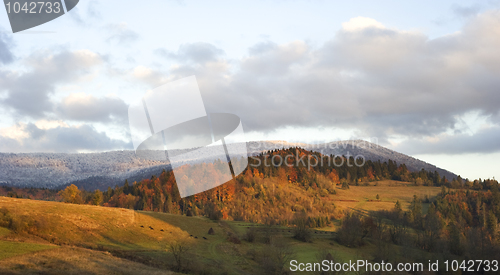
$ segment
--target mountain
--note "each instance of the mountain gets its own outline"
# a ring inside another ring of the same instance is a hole
[[[267,148],[267,150],[295,147],[300,147],[310,151],[315,151],[327,155],[332,155],[345,156],[349,155],[354,157],[358,156],[362,157],[366,160],[386,162],[390,159],[397,162],[397,164],[405,164],[410,171],[414,172],[422,169],[433,172],[437,171],[440,175],[445,177],[450,180],[457,177],[457,175],[451,172],[421,160],[415,158],[389,149],[374,143],[362,140],[345,140],[327,143],[317,144],[291,143],[284,141],[271,141],[249,142],[247,144],[249,155],[261,153],[263,148]]]
[[[153,174],[158,175],[164,170],[170,170],[170,161],[155,157],[141,158],[137,157],[134,151],[110,151],[112,152],[71,154],[57,153],[0,153],[0,185],[23,187],[54,188],[60,188],[70,184],[74,184],[88,190],[93,190],[97,188],[103,190],[116,185],[122,185],[127,178],[131,182],[151,177]],[[348,140],[319,144],[291,143],[284,141],[260,141],[246,142],[249,156],[259,154],[265,151],[284,148],[297,147],[330,155],[348,155],[362,157],[368,160],[385,162],[390,159],[400,164],[405,163],[410,171],[417,171],[423,169],[430,171],[438,171],[441,176],[445,176],[449,179],[456,178],[455,174],[425,162],[366,141],[358,140]],[[196,163],[205,157],[202,155],[184,162],[185,163]],[[169,154],[182,154],[188,150],[169,150]],[[213,150],[217,150],[216,146],[212,146]]]

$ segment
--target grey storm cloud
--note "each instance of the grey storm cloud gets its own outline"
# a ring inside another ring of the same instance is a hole
[[[8,64],[14,61],[14,56],[11,50],[13,42],[10,36],[0,30],[0,64]]]
[[[26,65],[31,70],[21,73],[3,73],[1,81],[3,85],[0,89],[6,91],[6,97],[0,102],[5,106],[14,110],[17,115],[27,116],[37,118],[43,117],[48,113],[53,111],[54,105],[50,98],[57,85],[74,81],[89,72],[92,67],[102,62],[100,55],[84,50],[71,52],[66,51],[55,53],[47,51],[36,52],[25,60]]]
[[[199,44],[184,45],[176,52],[167,54],[177,58],[178,64],[166,77],[174,79],[196,74],[207,111],[235,113],[241,117],[247,131],[270,131],[282,127],[313,127],[330,126],[348,129],[356,129],[361,136],[376,136],[382,141],[392,134],[403,137],[422,138],[436,136],[456,126],[456,116],[477,110],[486,116],[498,116],[500,109],[500,77],[500,54],[500,11],[492,10],[470,18],[460,32],[433,39],[418,31],[409,31],[387,28],[373,19],[356,18],[348,22],[324,45],[315,48],[303,41],[294,41],[286,44],[260,43],[250,48],[247,56],[237,60],[228,60],[216,57],[215,50],[206,51],[204,60],[214,60],[204,65],[193,64],[193,58],[187,49],[198,48]],[[202,48],[217,49],[209,46],[204,43]]]
[[[40,129],[34,124],[30,123],[23,126],[23,130],[27,135],[21,139],[15,139],[3,136],[0,136],[0,151],[5,152],[65,152],[92,151],[98,151],[118,149],[128,149],[132,148],[131,143],[109,138],[105,133],[99,132],[91,126],[86,124],[76,127],[59,127],[48,129]]]

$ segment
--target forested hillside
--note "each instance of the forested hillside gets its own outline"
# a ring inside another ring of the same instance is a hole
[[[410,172],[403,163],[399,165],[395,162],[366,161],[363,165],[354,165],[355,161],[359,164],[361,160],[352,158],[328,156],[298,148],[274,150],[249,158],[248,168],[234,180],[220,186],[199,194],[181,199],[178,192],[174,176],[171,171],[165,171],[159,176],[132,183],[126,181],[124,185],[111,188],[104,192],[96,191],[92,193],[79,190],[75,185],[64,190],[74,194],[63,196],[67,200],[79,203],[89,203],[113,207],[119,207],[140,210],[207,216],[216,219],[226,219],[248,221],[269,224],[290,225],[298,213],[306,213],[311,227],[323,226],[342,216],[342,212],[336,208],[334,201],[337,187],[347,189],[353,185],[372,185],[377,181],[388,179],[399,181],[410,182],[417,186],[445,186],[457,188],[472,184],[461,179],[447,179],[435,171]],[[320,161],[318,165],[310,166],[308,159]],[[473,188],[483,188],[482,184],[476,183]],[[285,160],[288,155],[287,162],[278,163],[277,159]],[[202,174],[203,169],[194,169]],[[200,175],[192,174],[194,179]],[[78,192],[78,199],[73,199]]]

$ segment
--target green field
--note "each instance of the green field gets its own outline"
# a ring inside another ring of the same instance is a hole
[[[39,251],[47,249],[52,249],[57,247],[52,245],[47,245],[32,243],[25,243],[5,241],[0,241],[0,260],[11,257],[21,255],[28,253]]]

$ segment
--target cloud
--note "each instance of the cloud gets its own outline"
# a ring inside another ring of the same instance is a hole
[[[377,28],[384,29],[385,27],[383,24],[371,18],[361,17],[357,17],[349,20],[348,22],[342,23],[342,29],[348,31],[356,31],[363,30],[367,28]]]
[[[97,1],[88,1],[87,14],[90,18],[97,19],[102,19],[101,14],[98,7],[96,6],[100,3]]]
[[[449,134],[443,134],[433,138],[417,139],[409,139],[395,146],[394,149],[407,154],[454,154],[477,153],[487,153],[485,154],[500,152],[500,127],[496,126],[489,128],[483,129],[472,135],[465,133],[451,135]]]
[[[452,12],[457,16],[461,18],[468,18],[472,16],[477,15],[481,9],[481,7],[480,5],[476,3],[476,4],[469,6],[464,6],[456,4],[453,4],[451,8]]]
[[[310,52],[309,47],[304,41],[295,41],[290,43],[279,45],[268,43],[257,44],[249,49],[250,56],[247,57],[240,61],[240,65],[243,72],[255,74],[260,76],[265,75],[285,75],[290,68],[294,65],[301,65],[301,61],[306,61]]]
[[[396,137],[408,140],[397,147],[408,153],[438,153],[487,152],[488,148],[497,148],[498,128],[500,124],[500,77],[500,56],[497,52],[500,47],[500,11],[492,10],[469,18],[459,32],[431,39],[421,32],[390,28],[372,18],[356,17],[344,23],[327,43],[317,46],[301,40],[278,44],[269,41],[251,46],[246,56],[238,59],[228,59],[222,50],[214,45],[202,42],[182,45],[174,53],[160,48],[155,53],[173,61],[170,68],[141,65],[127,71],[126,77],[147,84],[153,88],[170,81],[195,74],[208,112],[227,112],[239,115],[242,119],[246,132],[271,132],[278,129],[334,128],[344,130],[353,130],[361,136],[376,137],[381,141]],[[0,71],[1,87],[6,87],[6,97],[1,101],[20,114],[39,118],[48,112],[55,112],[67,120],[101,122],[119,121],[124,115],[125,104],[120,99],[109,97],[95,97],[83,94],[71,94],[58,103],[51,101],[49,96],[59,84],[77,80],[102,61],[98,55],[88,53],[63,52],[45,55],[35,54],[25,61],[30,70],[23,72]],[[490,117],[489,127],[479,131],[472,136],[462,133],[457,126],[457,117],[475,110],[483,117]],[[23,131],[28,137],[45,136],[52,131],[78,131],[69,126],[43,129],[36,125]],[[4,135],[7,143],[21,138]],[[103,139],[104,146],[115,146],[109,140]],[[79,130],[91,135],[92,131],[84,127]]]
[[[163,57],[177,61],[185,62],[200,63],[204,63],[212,61],[216,61],[220,56],[224,55],[224,51],[218,48],[211,44],[203,42],[199,42],[195,43],[191,43],[185,44],[180,45],[177,52],[168,51],[162,48],[156,50],[156,53]]]
[[[342,25],[330,41],[316,48],[301,40],[280,44],[270,42],[260,43],[249,48],[248,55],[238,60],[227,60],[220,57],[204,64],[194,64],[190,58],[178,59],[178,63],[167,72],[152,71],[146,76],[171,80],[195,74],[208,112],[228,112],[237,114],[242,118],[246,131],[267,132],[286,127],[332,127],[344,129],[353,129],[361,136],[376,137],[380,140],[388,140],[391,136],[421,139],[440,136],[448,131],[457,130],[457,116],[477,109],[484,116],[498,117],[500,110],[500,77],[500,57],[497,52],[500,47],[500,11],[494,10],[470,18],[460,32],[430,40],[423,32],[389,28],[370,18],[354,18]],[[463,142],[472,142],[472,139],[463,138]],[[491,119],[494,126],[500,120]],[[484,142],[493,142],[487,138]]]
[[[6,97],[0,101],[6,107],[15,111],[17,115],[39,118],[53,111],[53,103],[49,96],[54,93],[57,85],[72,82],[89,73],[90,69],[102,62],[101,57],[95,53],[85,50],[71,52],[65,51],[55,53],[48,51],[39,51],[26,58],[25,63],[29,70],[25,72],[3,72],[1,81],[3,85],[0,89],[6,91]]]
[[[11,53],[11,48],[13,44],[11,37],[5,33],[1,31],[0,32],[0,64],[8,64],[14,61],[14,56],[12,52]]]
[[[172,80],[172,79],[168,77],[168,73],[167,73],[144,66],[141,65],[136,67],[130,72],[130,75],[133,80],[137,80],[141,82],[149,84],[150,87],[154,88],[166,83]]]
[[[56,112],[61,115],[59,117],[75,121],[97,122],[101,122],[103,123],[113,121],[118,121],[124,124],[127,118],[127,104],[122,99],[115,97],[96,97],[83,93],[73,93],[63,99],[56,108]]]
[[[5,152],[67,152],[65,153],[126,149],[132,149],[131,143],[109,138],[105,133],[99,132],[90,125],[69,126],[62,122],[44,121],[43,122],[22,124],[21,123],[9,128],[0,129],[0,151]]]
[[[108,36],[107,41],[115,42],[121,44],[128,44],[132,42],[134,42],[139,39],[139,34],[128,27],[127,23],[123,22],[116,24],[108,24],[105,28],[108,32]]]

